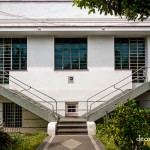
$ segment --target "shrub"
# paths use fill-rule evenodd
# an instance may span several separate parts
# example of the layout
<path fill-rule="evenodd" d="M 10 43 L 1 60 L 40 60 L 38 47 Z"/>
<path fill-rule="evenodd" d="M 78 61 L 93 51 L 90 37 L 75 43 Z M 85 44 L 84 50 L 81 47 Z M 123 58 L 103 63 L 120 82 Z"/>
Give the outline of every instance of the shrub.
<path fill-rule="evenodd" d="M 0 133 L 0 150 L 3 150 L 10 147 L 11 145 L 12 147 L 12 140 L 8 133 L 5 132 L 1 130 Z"/>
<path fill-rule="evenodd" d="M 27 135 L 15 133 L 11 134 L 11 137 L 13 141 L 13 145 L 12 150 L 33 150 L 37 149 L 38 146 L 42 143 L 44 139 L 47 135 L 45 132 L 39 132 L 31 135 Z"/>
<path fill-rule="evenodd" d="M 109 119 L 109 118 L 106 119 L 105 124 L 97 125 L 97 135 L 98 137 L 102 137 L 102 135 L 106 135 L 109 137 L 113 138 L 113 140 L 116 146 L 117 147 L 121 150 L 144 150 L 148 149 L 148 145 L 147 147 L 146 142 L 141 141 L 137 141 L 137 139 L 139 136 L 140 135 L 141 137 L 148 138 L 150 137 L 150 111 L 148 110 L 141 109 L 136 103 L 135 100 L 129 100 L 127 105 L 121 104 L 113 113 L 113 118 Z"/>

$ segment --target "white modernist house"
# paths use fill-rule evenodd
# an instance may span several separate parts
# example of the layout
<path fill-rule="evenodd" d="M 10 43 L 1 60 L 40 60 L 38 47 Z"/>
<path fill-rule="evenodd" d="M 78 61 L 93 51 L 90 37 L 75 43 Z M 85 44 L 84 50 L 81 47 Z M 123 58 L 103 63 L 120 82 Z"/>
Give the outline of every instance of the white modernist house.
<path fill-rule="evenodd" d="M 107 113 L 113 110 L 120 102 L 124 102 L 128 98 L 136 98 L 139 102 L 140 107 L 150 108 L 150 101 L 149 86 L 148 82 L 150 77 L 149 71 L 150 61 L 150 19 L 143 22 L 139 21 L 128 21 L 124 18 L 113 16 L 100 15 L 97 13 L 88 15 L 88 10 L 82 10 L 72 5 L 72 0 L 6 0 L 0 2 L 0 93 L 0 119 L 8 129 L 17 128 L 23 132 L 31 132 L 34 130 L 39 130 L 47 127 L 48 122 L 55 121 L 59 118 L 68 117 L 87 117 L 87 120 L 94 121 L 103 116 L 104 108 L 107 108 Z M 110 104 L 119 97 L 123 99 L 116 103 Z M 100 109 L 96 106 L 101 106 L 101 112 L 96 112 Z"/>

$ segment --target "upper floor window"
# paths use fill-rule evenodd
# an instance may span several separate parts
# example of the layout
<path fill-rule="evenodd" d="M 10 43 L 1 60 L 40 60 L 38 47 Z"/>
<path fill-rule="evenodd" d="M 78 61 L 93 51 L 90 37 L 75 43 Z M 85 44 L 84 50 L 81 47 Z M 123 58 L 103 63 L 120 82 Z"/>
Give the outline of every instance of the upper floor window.
<path fill-rule="evenodd" d="M 132 72 L 134 72 L 138 70 L 142 67 L 145 67 L 145 39 L 143 38 L 115 38 L 115 69 L 132 69 Z M 135 82 L 143 82 L 144 78 L 144 75 L 143 70 L 141 70 L 136 73 L 133 74 L 132 78 L 134 81 Z"/>
<path fill-rule="evenodd" d="M 0 38 L 0 83 L 8 83 L 9 81 L 9 70 L 22 70 L 27 69 L 27 39 L 25 38 Z M 8 74 L 5 74 L 6 73 Z"/>
<path fill-rule="evenodd" d="M 12 69 L 18 70 L 27 69 L 27 39 L 14 38 L 16 39 L 12 39 Z"/>
<path fill-rule="evenodd" d="M 85 38 L 56 38 L 55 41 L 55 69 L 87 69 L 87 39 Z"/>

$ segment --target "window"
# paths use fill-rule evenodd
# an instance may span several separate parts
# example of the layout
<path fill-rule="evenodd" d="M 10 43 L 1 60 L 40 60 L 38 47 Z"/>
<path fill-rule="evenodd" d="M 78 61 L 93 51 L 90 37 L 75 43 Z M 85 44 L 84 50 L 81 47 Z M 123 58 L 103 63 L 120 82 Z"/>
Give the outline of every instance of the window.
<path fill-rule="evenodd" d="M 9 75 L 4 74 L 4 71 L 9 74 L 9 70 L 13 70 L 11 69 L 18 70 L 27 69 L 27 39 L 25 38 L 0 38 L 0 70 L 3 70 L 1 71 L 0 72 L 0 83 L 8 83 L 9 81 Z"/>
<path fill-rule="evenodd" d="M 18 70 L 27 69 L 27 40 L 25 39 L 12 39 L 12 69 Z"/>
<path fill-rule="evenodd" d="M 13 103 L 3 103 L 3 118 L 4 126 L 7 127 L 22 127 L 22 108 L 19 106 Z"/>
<path fill-rule="evenodd" d="M 55 39 L 55 69 L 87 69 L 87 39 L 85 38 L 59 38 Z"/>
<path fill-rule="evenodd" d="M 115 69 L 132 69 L 132 73 L 133 73 L 138 70 L 142 67 L 145 67 L 145 39 L 143 38 L 115 38 Z M 143 82 L 145 78 L 143 70 L 142 70 L 140 71 L 139 71 L 132 76 L 133 82 Z"/>
<path fill-rule="evenodd" d="M 77 111 L 78 103 L 73 103 L 69 102 L 67 103 L 66 104 L 66 113 L 76 113 Z"/>

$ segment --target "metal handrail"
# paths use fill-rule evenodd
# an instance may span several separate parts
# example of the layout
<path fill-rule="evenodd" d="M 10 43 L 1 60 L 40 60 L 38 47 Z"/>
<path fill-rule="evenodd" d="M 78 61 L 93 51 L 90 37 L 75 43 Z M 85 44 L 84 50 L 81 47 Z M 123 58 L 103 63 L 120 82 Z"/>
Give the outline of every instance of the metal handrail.
<path fill-rule="evenodd" d="M 139 78 L 135 78 L 135 79 L 127 83 L 114 91 L 109 93 L 110 94 L 108 94 L 97 100 L 91 103 L 90 108 L 90 112 L 92 108 L 92 105 L 97 102 L 101 102 L 102 99 L 114 93 L 119 90 L 120 90 L 120 88 L 124 87 L 130 83 L 134 82 L 133 81 L 138 79 Z M 120 91 L 123 92 L 123 90 Z"/>
<path fill-rule="evenodd" d="M 45 102 L 51 105 L 53 110 L 53 114 L 54 112 L 55 111 L 57 115 L 57 100 L 40 91 L 36 89 L 21 81 L 11 75 L 5 71 L 1 70 L 0 71 L 1 72 L 5 73 L 4 74 L 5 76 L 5 74 L 14 79 L 15 81 L 11 80 L 10 78 L 5 77 L 3 78 L 10 79 L 8 80 L 12 82 L 23 89 L 20 93 L 24 91 L 25 91 L 31 94 Z M 55 109 L 54 111 L 54 107 L 49 101 L 45 100 L 44 99 L 29 91 L 31 89 L 37 92 L 38 93 L 42 94 L 42 95 L 47 97 L 48 98 L 49 98 L 55 102 L 56 104 L 56 111 Z M 17 81 L 24 85 L 28 87 L 28 89 L 25 88 L 19 84 L 15 82 L 16 80 Z"/>
<path fill-rule="evenodd" d="M 99 92 L 88 98 L 86 102 L 87 104 L 87 114 L 89 110 L 88 105 L 89 101 L 96 96 L 104 92 L 113 87 L 116 89 L 115 91 L 111 92 L 100 99 L 95 101 L 93 101 L 93 102 L 90 106 L 90 111 L 92 106 L 92 105 L 97 102 L 111 94 L 119 90 L 121 90 L 121 88 L 134 81 L 134 80 L 141 79 L 141 77 L 139 78 L 135 78 L 137 79 L 132 80 L 128 83 L 119 88 L 116 88 L 116 85 L 126 80 L 127 79 L 141 70 L 145 71 L 146 69 L 150 68 L 150 67 L 141 67 L 141 68 L 135 71 L 135 72 L 128 76 L 116 83 L 110 86 Z M 147 80 L 147 75 L 146 73 L 145 79 Z"/>

